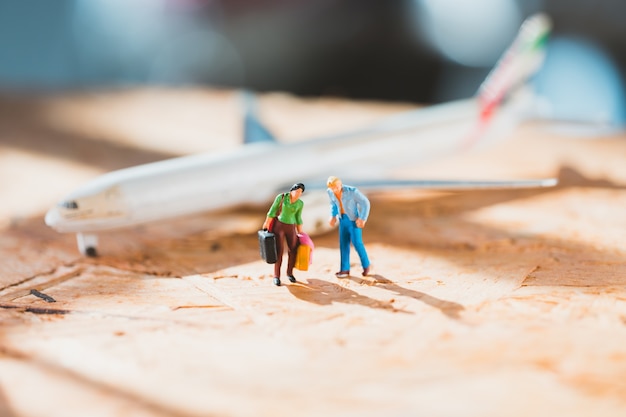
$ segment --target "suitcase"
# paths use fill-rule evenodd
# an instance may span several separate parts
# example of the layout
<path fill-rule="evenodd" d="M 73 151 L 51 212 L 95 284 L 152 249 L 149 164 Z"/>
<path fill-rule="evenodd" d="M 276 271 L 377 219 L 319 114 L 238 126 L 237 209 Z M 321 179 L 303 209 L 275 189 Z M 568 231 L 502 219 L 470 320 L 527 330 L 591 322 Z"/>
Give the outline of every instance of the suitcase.
<path fill-rule="evenodd" d="M 307 234 L 303 233 L 298 235 L 299 241 L 299 245 L 297 249 L 296 255 L 295 268 L 304 271 L 308 271 L 309 266 L 312 262 L 312 254 L 314 247 L 313 241 L 311 239 Z"/>
<path fill-rule="evenodd" d="M 261 258 L 266 262 L 270 264 L 273 264 L 277 262 L 276 238 L 275 234 L 266 230 L 259 230 L 258 235 L 259 245 Z"/>

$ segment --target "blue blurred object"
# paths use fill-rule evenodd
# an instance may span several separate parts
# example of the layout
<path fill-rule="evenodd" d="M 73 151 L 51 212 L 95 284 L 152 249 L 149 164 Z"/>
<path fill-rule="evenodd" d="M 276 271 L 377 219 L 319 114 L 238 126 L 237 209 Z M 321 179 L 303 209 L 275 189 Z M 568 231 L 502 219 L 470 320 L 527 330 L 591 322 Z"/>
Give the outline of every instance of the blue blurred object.
<path fill-rule="evenodd" d="M 70 87 L 76 82 L 74 37 L 71 28 L 72 3 L 67 1 L 43 2 L 28 0 L 1 0 L 0 5 L 0 88 L 8 88 L 17 89 L 39 87 Z"/>
<path fill-rule="evenodd" d="M 581 38 L 561 37 L 550 42 L 545 63 L 535 81 L 536 91 L 550 103 L 550 112 L 546 116 L 562 120 L 586 122 L 609 126 L 623 126 L 626 122 L 626 104 L 624 84 L 614 61 L 605 53 L 601 47 Z"/>
<path fill-rule="evenodd" d="M 626 70 L 626 27 L 623 23 L 626 3 L 607 0 L 474 0 L 174 0 L 0 0 L 0 91 L 84 89 L 133 85 L 204 85 L 243 88 L 255 91 L 285 91 L 300 95 L 334 95 L 352 98 L 437 103 L 471 96 L 514 34 L 522 19 L 543 10 L 555 23 L 545 71 L 537 81 L 541 93 L 551 102 L 555 117 L 602 121 L 615 125 L 626 125 L 624 86 Z"/>
<path fill-rule="evenodd" d="M 515 0 L 475 0 L 471 1 L 447 0 L 413 0 L 413 24 L 418 33 L 425 37 L 427 43 L 436 51 L 448 60 L 463 65 L 475 67 L 491 67 L 517 31 L 524 18 L 516 4 Z"/>

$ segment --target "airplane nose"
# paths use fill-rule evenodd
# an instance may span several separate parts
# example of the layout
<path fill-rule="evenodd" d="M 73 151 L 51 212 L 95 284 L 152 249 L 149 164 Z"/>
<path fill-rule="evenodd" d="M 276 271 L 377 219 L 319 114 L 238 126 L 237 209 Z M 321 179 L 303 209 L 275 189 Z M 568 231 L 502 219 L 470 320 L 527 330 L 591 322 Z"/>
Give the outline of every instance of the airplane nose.
<path fill-rule="evenodd" d="M 53 228 L 56 228 L 59 224 L 61 220 L 61 216 L 58 209 L 54 207 L 49 210 L 48 211 L 45 216 L 45 224 Z"/>

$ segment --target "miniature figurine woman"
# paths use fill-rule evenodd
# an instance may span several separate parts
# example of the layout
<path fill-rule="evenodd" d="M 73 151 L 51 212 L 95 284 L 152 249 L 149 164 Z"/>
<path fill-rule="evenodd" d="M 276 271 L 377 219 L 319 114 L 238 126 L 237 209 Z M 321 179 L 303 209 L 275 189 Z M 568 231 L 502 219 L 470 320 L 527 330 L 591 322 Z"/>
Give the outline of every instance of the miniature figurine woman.
<path fill-rule="evenodd" d="M 273 232 L 276 236 L 277 261 L 274 265 L 274 276 L 273 283 L 279 287 L 281 284 L 281 272 L 282 258 L 284 250 L 284 243 L 286 240 L 288 251 L 288 261 L 286 273 L 290 282 L 297 282 L 293 274 L 293 270 L 295 263 L 298 244 L 298 233 L 302 233 L 302 212 L 304 204 L 300 197 L 306 188 L 303 183 L 297 183 L 293 185 L 288 193 L 279 194 L 275 199 L 267 214 L 266 220 L 263 225 L 263 229 L 267 229 Z"/>

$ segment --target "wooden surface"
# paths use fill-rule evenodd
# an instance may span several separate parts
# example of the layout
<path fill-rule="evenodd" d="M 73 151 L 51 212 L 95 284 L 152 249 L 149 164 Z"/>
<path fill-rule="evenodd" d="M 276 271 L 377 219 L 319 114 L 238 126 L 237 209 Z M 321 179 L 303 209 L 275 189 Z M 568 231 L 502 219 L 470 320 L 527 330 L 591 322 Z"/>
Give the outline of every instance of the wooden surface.
<path fill-rule="evenodd" d="M 364 236 L 375 274 L 363 279 L 355 263 L 352 278 L 335 279 L 339 256 L 335 232 L 315 237 L 314 263 L 309 271 L 297 273 L 298 283 L 277 288 L 271 284 L 272 267 L 260 261 L 255 234 L 267 208 L 240 208 L 102 235 L 100 258 L 89 259 L 78 256 L 73 236 L 58 234 L 43 225 L 43 212 L 69 190 L 101 172 L 182 154 L 238 146 L 239 127 L 236 96 L 225 90 L 140 90 L 39 97 L 0 97 L 0 307 L 0 417 L 8 416 L 429 416 L 626 416 L 626 137 L 619 135 L 592 140 L 558 136 L 538 126 L 522 126 L 504 143 L 488 149 L 406 169 L 403 174 L 440 178 L 487 178 L 559 175 L 561 186 L 547 190 L 371 195 L 372 211 Z M 286 142 L 359 125 L 410 106 L 328 100 L 303 100 L 272 93 L 261 99 L 261 114 Z M 54 299 L 52 303 L 32 294 L 31 289 Z"/>

